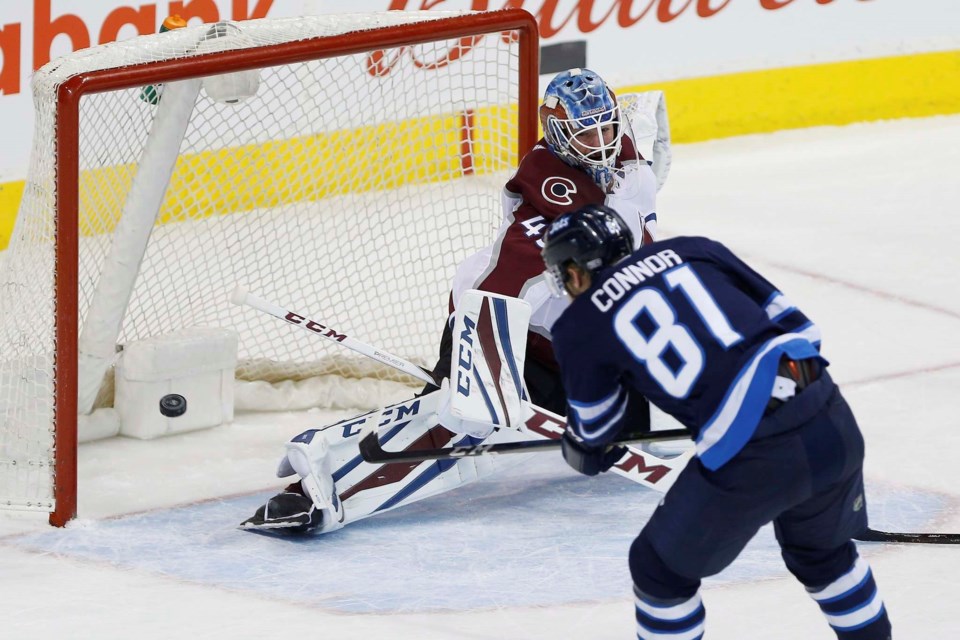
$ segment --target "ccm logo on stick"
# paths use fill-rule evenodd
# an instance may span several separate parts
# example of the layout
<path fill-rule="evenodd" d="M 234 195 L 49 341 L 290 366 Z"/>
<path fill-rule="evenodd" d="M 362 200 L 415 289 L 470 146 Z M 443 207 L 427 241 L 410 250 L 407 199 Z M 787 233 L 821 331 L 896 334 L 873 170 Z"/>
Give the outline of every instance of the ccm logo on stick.
<path fill-rule="evenodd" d="M 332 338 L 338 341 L 342 341 L 348 337 L 344 334 L 340 334 L 334 330 L 316 322 L 294 313 L 288 312 L 284 319 L 292 324 L 301 325 L 314 332 L 329 338 Z"/>

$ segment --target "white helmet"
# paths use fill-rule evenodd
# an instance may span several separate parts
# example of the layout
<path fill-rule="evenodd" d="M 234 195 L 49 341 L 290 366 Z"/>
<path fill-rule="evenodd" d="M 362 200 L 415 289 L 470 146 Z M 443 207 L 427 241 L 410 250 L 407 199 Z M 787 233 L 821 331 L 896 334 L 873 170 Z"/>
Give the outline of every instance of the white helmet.
<path fill-rule="evenodd" d="M 588 69 L 577 68 L 560 73 L 547 86 L 539 114 L 546 141 L 551 150 L 569 164 L 579 167 L 588 173 L 598 185 L 605 187 L 612 181 L 614 167 L 620 152 L 624 129 L 621 111 L 614 94 L 598 74 Z"/>

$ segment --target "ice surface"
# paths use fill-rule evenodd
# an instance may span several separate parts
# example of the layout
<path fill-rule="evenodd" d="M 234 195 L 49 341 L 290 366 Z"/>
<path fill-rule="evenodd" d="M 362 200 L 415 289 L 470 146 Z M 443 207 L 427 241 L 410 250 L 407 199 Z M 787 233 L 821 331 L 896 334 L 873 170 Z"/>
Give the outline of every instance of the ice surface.
<path fill-rule="evenodd" d="M 87 520 L 65 531 L 51 531 L 19 538 L 16 545 L 33 549 L 273 598 L 285 598 L 348 613 L 458 611 L 464 607 L 464 594 L 470 594 L 470 607 L 478 609 L 518 606 L 550 606 L 619 598 L 630 590 L 630 578 L 624 559 L 631 543 L 661 497 L 617 476 L 601 482 L 577 475 L 555 456 L 540 456 L 530 468 L 509 471 L 452 493 L 363 521 L 328 536 L 290 540 L 235 530 L 238 520 L 261 505 L 271 494 L 262 493 L 102 521 Z M 868 505 L 884 517 L 874 519 L 873 526 L 886 530 L 911 531 L 928 529 L 947 504 L 946 497 L 916 490 L 891 488 L 881 484 L 868 493 Z M 709 584 L 735 584 L 787 575 L 780 561 L 771 526 L 760 532 L 739 561 Z"/>
<path fill-rule="evenodd" d="M 280 484 L 272 475 L 285 438 L 346 412 L 272 415 L 242 413 L 234 425 L 153 442 L 119 439 L 83 445 L 80 451 L 80 520 L 66 530 L 51 530 L 35 517 L 0 514 L 0 609 L 3 638 L 250 638 L 533 639 L 634 637 L 626 548 L 660 497 L 616 477 L 578 478 L 553 456 L 449 494 L 353 525 L 336 534 L 294 543 L 237 531 L 234 527 Z M 667 235 L 702 234 L 722 240 L 777 284 L 822 327 L 826 355 L 866 434 L 868 498 L 873 527 L 891 530 L 960 531 L 960 417 L 960 260 L 958 256 L 960 184 L 960 116 L 785 132 L 676 147 L 672 174 L 658 201 L 661 228 Z M 704 586 L 710 640 L 826 640 L 833 637 L 818 610 L 781 566 L 769 529 L 762 530 L 736 563 Z M 897 639 L 946 640 L 960 639 L 960 547 L 863 545 L 889 609 Z"/>

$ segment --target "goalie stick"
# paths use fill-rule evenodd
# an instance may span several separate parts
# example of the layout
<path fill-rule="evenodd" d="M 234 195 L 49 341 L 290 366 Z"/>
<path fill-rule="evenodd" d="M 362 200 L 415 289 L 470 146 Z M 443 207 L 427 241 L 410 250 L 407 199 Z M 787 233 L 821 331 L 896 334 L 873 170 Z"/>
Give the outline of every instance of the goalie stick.
<path fill-rule="evenodd" d="M 362 456 L 367 462 L 376 463 L 420 462 L 430 460 L 453 459 L 472 456 L 538 452 L 559 450 L 562 444 L 559 439 L 490 443 L 444 448 L 410 450 L 406 451 L 387 451 L 382 448 L 376 431 L 371 430 L 360 438 L 359 447 Z M 614 446 L 645 442 L 653 442 L 686 439 L 690 439 L 690 432 L 685 429 L 671 429 L 646 433 L 610 443 Z"/>
<path fill-rule="evenodd" d="M 404 372 L 424 382 L 440 386 L 429 371 L 406 360 L 340 333 L 306 317 L 264 300 L 238 286 L 230 297 L 234 304 L 249 306 L 292 324 L 300 326 L 314 334 L 332 341 L 370 358 Z M 670 459 L 662 459 L 646 452 L 642 454 L 632 451 L 612 469 L 619 474 L 650 488 L 665 491 L 675 476 L 686 462 L 686 454 Z M 859 541 L 897 543 L 960 544 L 960 534 L 942 533 L 910 533 L 890 532 L 869 529 L 855 538 Z M 489 453 L 492 446 L 532 445 L 526 452 L 558 449 L 560 431 L 540 414 L 536 412 L 535 417 L 540 418 L 534 431 L 552 439 L 541 441 L 529 441 L 525 443 L 501 443 L 497 445 L 486 445 L 486 450 L 479 450 L 475 453 L 461 454 L 452 458 Z M 685 430 L 678 429 L 649 433 L 648 441 L 689 438 Z M 376 432 L 371 430 L 360 442 L 362 456 L 366 457 L 362 447 L 373 447 L 389 455 L 393 452 L 382 451 Z M 419 450 L 416 455 L 422 455 L 430 450 Z M 396 452 L 391 455 L 410 455 L 405 452 Z M 684 434 L 673 436 L 667 434 L 680 432 Z M 364 445 L 364 439 L 370 444 Z M 485 445 L 476 445 L 482 449 Z"/>
<path fill-rule="evenodd" d="M 301 328 L 323 338 L 336 342 L 349 349 L 406 373 L 426 383 L 440 386 L 430 371 L 399 357 L 360 341 L 296 312 L 286 309 L 250 293 L 241 286 L 237 286 L 231 294 L 231 302 L 238 305 L 246 305 Z"/>

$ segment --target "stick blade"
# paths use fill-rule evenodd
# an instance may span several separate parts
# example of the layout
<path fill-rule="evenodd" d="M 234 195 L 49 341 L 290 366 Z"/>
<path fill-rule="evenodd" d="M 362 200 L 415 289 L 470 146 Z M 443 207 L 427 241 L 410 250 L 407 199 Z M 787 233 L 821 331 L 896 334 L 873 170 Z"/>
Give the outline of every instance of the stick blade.
<path fill-rule="evenodd" d="M 960 534 L 952 533 L 922 533 L 888 532 L 868 528 L 862 533 L 855 536 L 855 540 L 867 542 L 901 543 L 928 544 L 960 544 Z"/>
<path fill-rule="evenodd" d="M 389 461 L 388 452 L 384 451 L 380 444 L 378 434 L 375 429 L 368 429 L 365 434 L 361 435 L 359 440 L 358 447 L 362 457 L 366 462 L 375 463 L 381 463 Z"/>

